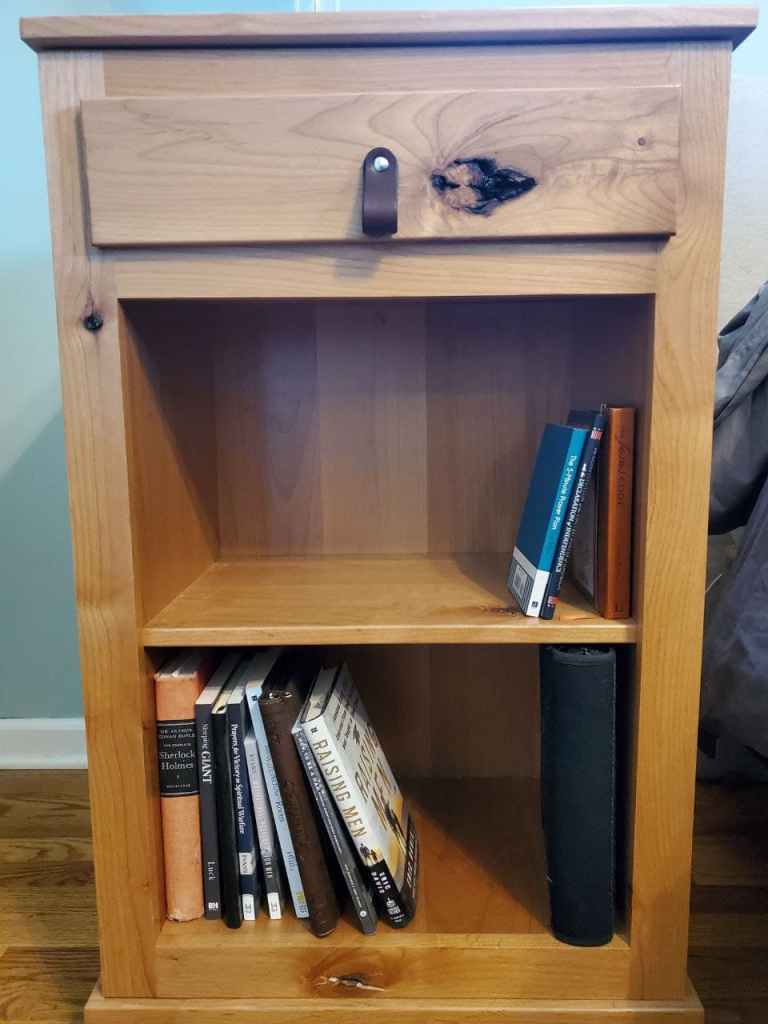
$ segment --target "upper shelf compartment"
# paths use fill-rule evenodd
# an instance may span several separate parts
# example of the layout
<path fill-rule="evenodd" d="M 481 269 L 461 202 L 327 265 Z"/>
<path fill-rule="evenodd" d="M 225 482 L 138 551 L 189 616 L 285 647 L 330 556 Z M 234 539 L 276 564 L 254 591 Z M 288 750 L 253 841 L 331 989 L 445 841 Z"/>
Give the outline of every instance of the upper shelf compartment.
<path fill-rule="evenodd" d="M 361 240 L 361 166 L 369 150 L 383 145 L 393 151 L 399 164 L 397 240 L 669 235 L 674 232 L 678 181 L 679 90 L 675 85 L 610 89 L 568 89 L 229 97 L 125 98 L 83 102 L 82 111 L 93 242 L 101 246 L 188 245 Z"/>

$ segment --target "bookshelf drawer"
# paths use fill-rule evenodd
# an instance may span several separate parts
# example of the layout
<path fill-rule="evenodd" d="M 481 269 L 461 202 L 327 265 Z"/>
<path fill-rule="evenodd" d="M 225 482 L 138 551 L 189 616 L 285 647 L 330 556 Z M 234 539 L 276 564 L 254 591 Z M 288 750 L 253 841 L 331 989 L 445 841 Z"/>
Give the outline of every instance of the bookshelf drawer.
<path fill-rule="evenodd" d="M 679 88 L 673 84 L 643 87 L 263 96 L 200 96 L 117 98 L 83 101 L 82 114 L 93 241 L 97 245 L 184 245 L 361 240 L 362 162 L 373 147 L 388 146 L 399 162 L 397 239 L 464 239 L 674 234 L 678 175 Z"/>

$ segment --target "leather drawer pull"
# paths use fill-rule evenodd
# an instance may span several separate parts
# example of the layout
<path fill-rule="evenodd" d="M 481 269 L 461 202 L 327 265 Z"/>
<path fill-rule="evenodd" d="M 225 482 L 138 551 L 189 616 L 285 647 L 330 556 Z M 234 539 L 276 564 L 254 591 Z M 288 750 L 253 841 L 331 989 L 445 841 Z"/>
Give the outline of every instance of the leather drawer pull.
<path fill-rule="evenodd" d="M 396 234 L 398 226 L 397 196 L 398 180 L 398 165 L 396 157 L 389 149 L 379 147 L 371 150 L 364 159 L 363 166 L 362 232 L 369 237 L 380 237 Z"/>

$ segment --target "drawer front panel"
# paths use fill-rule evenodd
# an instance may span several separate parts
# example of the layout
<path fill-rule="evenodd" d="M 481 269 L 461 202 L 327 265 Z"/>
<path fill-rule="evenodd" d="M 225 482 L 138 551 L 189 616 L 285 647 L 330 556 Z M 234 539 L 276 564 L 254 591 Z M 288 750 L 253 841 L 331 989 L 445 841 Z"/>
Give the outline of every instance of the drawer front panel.
<path fill-rule="evenodd" d="M 93 242 L 104 246 L 361 240 L 361 166 L 369 149 L 385 145 L 397 155 L 399 170 L 397 239 L 576 237 L 616 235 L 666 235 L 674 232 L 679 171 L 678 154 L 679 89 L 675 85 L 604 90 L 505 90 L 473 92 L 347 94 L 341 95 L 108 99 L 83 102 L 82 113 Z"/>

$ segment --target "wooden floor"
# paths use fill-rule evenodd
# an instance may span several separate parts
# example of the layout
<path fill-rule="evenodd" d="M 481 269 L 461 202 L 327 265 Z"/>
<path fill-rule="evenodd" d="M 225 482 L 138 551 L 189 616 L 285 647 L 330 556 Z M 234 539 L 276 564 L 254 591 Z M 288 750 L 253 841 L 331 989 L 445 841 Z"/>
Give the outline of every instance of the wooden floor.
<path fill-rule="evenodd" d="M 85 772 L 19 772 L 0 772 L 0 1023 L 14 1021 L 63 1023 L 81 1021 L 81 1010 L 98 974 L 98 960 L 86 780 Z M 768 1024 L 768 786 L 731 790 L 715 787 L 698 788 L 691 935 L 690 975 L 707 1009 L 708 1024 Z"/>

